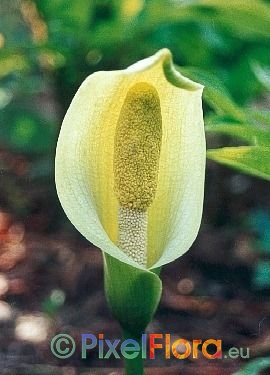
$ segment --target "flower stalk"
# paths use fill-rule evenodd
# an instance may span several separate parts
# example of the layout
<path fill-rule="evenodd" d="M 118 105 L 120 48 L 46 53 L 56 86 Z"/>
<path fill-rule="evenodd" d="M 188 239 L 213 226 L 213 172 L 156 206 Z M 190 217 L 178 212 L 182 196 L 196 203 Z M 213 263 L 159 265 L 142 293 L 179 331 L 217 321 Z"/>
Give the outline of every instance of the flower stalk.
<path fill-rule="evenodd" d="M 134 358 L 124 358 L 125 375 L 135 375 L 133 374 L 139 375 L 143 375 L 144 373 L 144 366 L 142 354 L 140 351 L 137 356 Z M 123 334 L 123 338 L 124 340 L 131 339 L 135 340 L 140 346 L 141 349 L 142 347 L 142 335 L 138 336 L 133 336 L 128 332 L 124 331 Z"/>

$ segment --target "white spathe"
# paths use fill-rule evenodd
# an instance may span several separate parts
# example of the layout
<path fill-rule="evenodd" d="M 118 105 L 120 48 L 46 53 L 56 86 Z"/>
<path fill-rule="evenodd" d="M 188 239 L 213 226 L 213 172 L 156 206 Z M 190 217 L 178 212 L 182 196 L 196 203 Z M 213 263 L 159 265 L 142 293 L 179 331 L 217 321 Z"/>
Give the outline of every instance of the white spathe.
<path fill-rule="evenodd" d="M 138 62 L 124 70 L 95 72 L 85 80 L 75 95 L 64 119 L 59 136 L 56 153 L 56 169 L 55 173 L 57 192 L 63 208 L 73 225 L 92 243 L 103 251 L 123 262 L 138 268 L 144 268 L 129 257 L 117 246 L 118 238 L 118 203 L 113 188 L 114 184 L 113 161 L 115 131 L 120 111 L 128 91 L 136 82 L 145 82 L 153 85 L 159 94 L 162 116 L 162 137 L 156 197 L 148 210 L 147 269 L 153 269 L 170 262 L 184 254 L 190 247 L 197 235 L 202 216 L 206 151 L 201 96 L 204 87 L 187 79 L 173 68 L 170 50 L 164 49 L 154 55 Z"/>

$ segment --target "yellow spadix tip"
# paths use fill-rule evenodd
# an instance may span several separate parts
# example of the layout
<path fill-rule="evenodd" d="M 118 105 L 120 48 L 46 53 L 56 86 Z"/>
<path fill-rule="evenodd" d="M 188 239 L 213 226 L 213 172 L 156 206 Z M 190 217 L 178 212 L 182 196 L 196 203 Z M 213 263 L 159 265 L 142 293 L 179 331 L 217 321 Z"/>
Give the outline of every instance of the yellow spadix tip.
<path fill-rule="evenodd" d="M 150 84 L 143 82 L 139 82 L 132 86 L 127 93 L 126 97 L 122 106 L 116 128 L 114 150 L 114 189 L 119 202 L 122 207 L 144 211 L 148 208 L 154 199 L 156 191 L 157 185 L 162 132 L 162 120 L 159 96 L 157 90 Z"/>

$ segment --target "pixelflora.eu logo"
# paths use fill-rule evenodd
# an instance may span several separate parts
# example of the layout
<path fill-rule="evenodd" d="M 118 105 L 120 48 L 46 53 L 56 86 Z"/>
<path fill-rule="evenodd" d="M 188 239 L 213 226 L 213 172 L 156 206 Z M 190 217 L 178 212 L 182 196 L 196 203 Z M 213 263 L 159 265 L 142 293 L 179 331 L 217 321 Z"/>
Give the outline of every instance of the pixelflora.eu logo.
<path fill-rule="evenodd" d="M 74 339 L 69 334 L 59 334 L 53 337 L 50 347 L 52 354 L 58 358 L 65 359 L 70 357 L 74 354 L 77 344 L 82 359 L 86 359 L 92 349 L 97 350 L 99 359 L 108 359 L 112 357 L 116 359 L 124 358 L 129 359 L 133 359 L 140 356 L 144 359 L 154 359 L 157 351 L 162 353 L 166 359 L 175 358 L 182 360 L 192 356 L 192 358 L 197 359 L 200 351 L 206 359 L 224 359 L 228 358 L 235 359 L 239 357 L 245 359 L 249 359 L 249 348 L 239 348 L 233 347 L 223 353 L 222 346 L 222 340 L 209 339 L 204 341 L 202 340 L 194 340 L 190 341 L 180 338 L 173 341 L 170 334 L 142 334 L 140 343 L 133 339 L 127 339 L 123 341 L 119 339 L 112 340 L 104 338 L 104 334 L 93 335 L 93 334 L 81 334 L 80 342 L 76 344 Z"/>

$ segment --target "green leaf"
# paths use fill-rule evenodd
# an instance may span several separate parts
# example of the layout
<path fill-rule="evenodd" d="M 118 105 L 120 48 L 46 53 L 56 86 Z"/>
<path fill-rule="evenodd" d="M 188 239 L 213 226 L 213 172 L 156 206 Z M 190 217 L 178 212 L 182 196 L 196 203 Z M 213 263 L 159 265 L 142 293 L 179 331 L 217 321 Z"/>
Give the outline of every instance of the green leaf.
<path fill-rule="evenodd" d="M 113 314 L 120 324 L 123 330 L 137 337 L 142 334 L 147 326 L 156 310 L 161 296 L 162 286 L 160 278 L 153 272 L 146 270 L 141 270 L 128 265 L 104 253 L 105 285 L 105 289 L 109 305 Z"/>
<path fill-rule="evenodd" d="M 205 128 L 207 132 L 222 134 L 228 135 L 232 137 L 237 137 L 247 142 L 251 145 L 270 146 L 270 131 L 255 125 L 249 124 L 245 124 L 233 123 L 221 121 L 221 122 L 207 124 Z"/>
<path fill-rule="evenodd" d="M 0 68 L 0 78 L 6 77 L 6 76 L 15 72 L 25 72 L 29 69 L 29 65 L 25 57 L 19 54 L 8 54 L 8 53 L 5 55 L 1 54 L 0 57 L 0 63 L 1 61 Z"/>
<path fill-rule="evenodd" d="M 211 149 L 207 151 L 207 156 L 208 158 L 217 162 L 236 169 L 242 172 L 262 178 L 270 181 L 270 147 L 256 146 L 242 146 L 238 147 L 229 147 L 217 149 Z"/>
<path fill-rule="evenodd" d="M 257 375 L 261 373 L 261 370 L 265 369 L 269 367 L 270 367 L 270 358 L 268 357 L 266 358 L 259 358 L 252 361 L 248 363 L 248 364 L 238 371 L 232 374 L 233 375 Z"/>
<path fill-rule="evenodd" d="M 250 109 L 248 109 L 248 117 L 252 120 L 259 123 L 264 124 L 262 125 L 270 126 L 270 111 L 268 110 Z"/>
<path fill-rule="evenodd" d="M 144 20 L 151 26 L 158 27 L 160 24 L 187 21 L 204 22 L 214 23 L 215 27 L 220 26 L 238 35 L 240 39 L 256 40 L 257 37 L 268 39 L 270 38 L 270 7 L 264 2 L 260 0 L 254 0 L 247 4 L 247 0 L 188 0 L 174 3 L 170 2 L 166 3 L 162 0 L 149 0 L 146 4 L 144 11 Z"/>
<path fill-rule="evenodd" d="M 30 153 L 43 154 L 53 150 L 56 140 L 56 129 L 53 124 L 45 120 L 35 113 L 19 107 L 10 106 L 2 115 L 0 122 L 0 144 L 6 147 L 7 145 L 13 150 L 21 152 Z"/>
<path fill-rule="evenodd" d="M 256 39 L 256 37 L 266 38 L 269 39 L 270 35 L 270 25 L 269 21 L 270 15 L 270 8 L 268 4 L 260 0 L 255 0 L 248 2 L 245 0 L 200 0 L 192 2 L 192 4 L 204 6 L 216 11 L 214 15 L 215 23 L 219 23 L 238 34 L 239 37 L 244 38 Z"/>
<path fill-rule="evenodd" d="M 270 67 L 261 66 L 260 64 L 255 62 L 255 63 L 252 64 L 252 68 L 255 75 L 259 82 L 268 90 L 270 90 Z"/>
<path fill-rule="evenodd" d="M 87 30 L 93 12 L 94 2 L 90 1 L 70 1 L 68 6 L 66 0 L 57 0 L 53 1 L 47 0 L 37 0 L 37 4 L 38 8 L 46 18 L 50 20 L 57 19 L 57 23 L 56 27 L 62 30 L 67 27 L 76 27 L 76 31 L 80 33 L 81 32 Z M 55 25 L 52 26 L 55 27 Z"/>
<path fill-rule="evenodd" d="M 221 81 L 213 74 L 207 71 L 198 68 L 190 67 L 182 67 L 177 69 L 191 79 L 197 81 L 205 86 L 204 93 L 204 99 L 208 104 L 212 108 L 220 115 L 228 115 L 236 120 L 241 121 L 245 121 L 246 117 L 244 112 L 233 100 L 228 91 Z"/>

